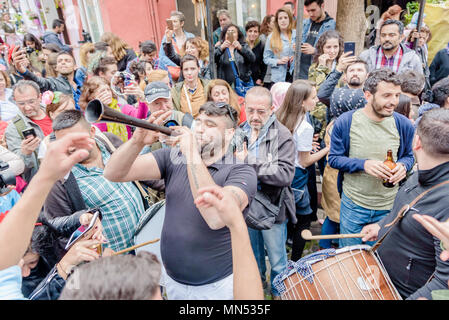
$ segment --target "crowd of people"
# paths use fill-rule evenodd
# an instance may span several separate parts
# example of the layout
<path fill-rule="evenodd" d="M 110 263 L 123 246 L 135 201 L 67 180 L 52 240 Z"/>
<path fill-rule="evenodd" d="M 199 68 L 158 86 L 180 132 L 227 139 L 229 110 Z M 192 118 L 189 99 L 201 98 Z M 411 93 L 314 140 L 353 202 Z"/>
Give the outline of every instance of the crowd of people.
<path fill-rule="evenodd" d="M 405 26 L 395 14 L 384 14 L 376 27 L 375 41 L 359 55 L 344 50 L 345 39 L 336 29 L 336 22 L 324 9 L 324 0 L 306 0 L 302 39 L 299 78 L 294 80 L 296 30 L 295 3 L 289 2 L 261 22 L 249 20 L 244 27 L 234 24 L 228 10 L 217 11 L 219 26 L 213 33 L 214 66 L 209 60 L 208 41 L 184 30 L 185 15 L 178 11 L 171 12 L 162 42 L 141 41 L 137 53 L 118 35 L 105 31 L 100 42 L 82 44 L 78 59 L 73 58 L 73 47 L 62 43 L 58 35 L 64 31 L 64 21 L 57 19 L 41 39 L 27 33 L 21 45 L 5 45 L 0 76 L 1 193 L 0 228 L 0 299 L 176 299 L 199 300 L 264 299 L 264 289 L 275 301 L 285 294 L 273 283 L 304 256 L 306 241 L 300 234 L 318 220 L 318 209 L 322 207 L 325 217 L 320 222 L 322 235 L 363 234 L 360 238 L 321 239 L 318 248 L 329 250 L 360 245 L 372 245 L 382 239 L 376 252 L 402 299 L 432 299 L 432 291 L 448 288 L 449 205 L 445 199 L 449 178 L 449 44 L 428 64 L 429 27 L 423 26 L 418 33 L 415 25 Z M 171 130 L 172 135 L 116 122 L 89 122 L 87 115 L 93 101 L 116 112 Z M 163 205 L 164 222 L 160 229 L 160 254 L 134 250 L 137 235 Z M 386 165 L 387 155 L 395 165 Z"/>

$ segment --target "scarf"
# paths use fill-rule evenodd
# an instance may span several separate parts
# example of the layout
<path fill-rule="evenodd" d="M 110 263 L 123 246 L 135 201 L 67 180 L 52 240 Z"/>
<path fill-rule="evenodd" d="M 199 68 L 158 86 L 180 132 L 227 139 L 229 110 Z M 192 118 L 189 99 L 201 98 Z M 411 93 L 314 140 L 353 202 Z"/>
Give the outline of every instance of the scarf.
<path fill-rule="evenodd" d="M 403 54 L 403 50 L 400 46 L 397 51 L 393 57 L 389 58 L 386 57 L 381 46 L 379 49 L 377 53 L 376 62 L 376 69 L 379 69 L 383 67 L 389 68 L 393 70 L 396 74 L 399 70 L 399 66 L 400 66 Z"/>
<path fill-rule="evenodd" d="M 113 134 L 117 136 L 124 142 L 128 141 L 128 132 L 126 126 L 127 125 L 108 122 L 107 123 L 107 132 L 113 133 Z M 117 111 L 121 112 L 121 110 L 116 99 L 113 99 L 111 105 L 110 103 L 109 107 Z"/>

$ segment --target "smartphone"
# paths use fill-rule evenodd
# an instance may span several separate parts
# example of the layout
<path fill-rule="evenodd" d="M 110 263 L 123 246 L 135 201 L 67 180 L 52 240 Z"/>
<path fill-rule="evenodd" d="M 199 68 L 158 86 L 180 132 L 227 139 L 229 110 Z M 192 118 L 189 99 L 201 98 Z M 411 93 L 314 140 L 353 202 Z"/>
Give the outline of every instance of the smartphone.
<path fill-rule="evenodd" d="M 355 42 L 345 42 L 344 45 L 344 53 L 351 52 L 352 52 L 352 56 L 356 55 L 355 54 Z"/>
<path fill-rule="evenodd" d="M 230 32 L 228 33 L 227 34 L 227 39 L 231 44 L 235 41 L 235 37 L 234 32 Z"/>
<path fill-rule="evenodd" d="M 37 136 L 35 131 L 34 128 L 27 128 L 22 131 L 22 133 L 25 139 L 26 139 L 30 136 L 33 136 L 35 138 Z"/>
<path fill-rule="evenodd" d="M 167 28 L 170 30 L 173 30 L 173 21 L 170 19 L 166 19 Z"/>
<path fill-rule="evenodd" d="M 98 210 L 94 212 L 90 212 L 88 211 L 85 213 L 93 213 L 93 217 L 90 223 L 87 227 L 83 226 L 79 227 L 71 236 L 65 248 L 68 251 L 74 244 L 83 239 L 91 239 L 95 233 L 96 231 L 95 224 L 96 226 L 97 222 L 101 223 L 101 220 L 99 218 L 99 212 Z M 101 245 L 99 249 L 97 246 L 97 252 L 101 252 L 102 250 Z"/>

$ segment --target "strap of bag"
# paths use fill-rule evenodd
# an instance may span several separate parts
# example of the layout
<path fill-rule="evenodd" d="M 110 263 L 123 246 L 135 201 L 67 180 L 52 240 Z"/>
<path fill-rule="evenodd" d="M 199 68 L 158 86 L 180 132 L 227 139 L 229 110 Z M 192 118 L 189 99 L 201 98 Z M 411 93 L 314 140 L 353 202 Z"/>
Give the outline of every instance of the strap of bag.
<path fill-rule="evenodd" d="M 395 219 L 390 223 L 384 226 L 385 228 L 389 227 L 390 228 L 383 236 L 383 237 L 376 242 L 371 249 L 373 251 L 377 250 L 378 246 L 379 247 L 386 237 L 392 230 L 395 225 L 402 220 L 402 219 L 412 207 L 426 195 L 433 190 L 438 188 L 444 185 L 449 184 L 449 180 L 440 183 L 425 191 L 419 195 L 410 203 L 406 205 L 404 205 L 398 213 Z"/>
<path fill-rule="evenodd" d="M 193 114 L 193 110 L 192 108 L 190 99 L 186 88 L 185 84 L 183 84 L 184 93 L 186 97 L 188 103 L 189 111 L 190 109 L 190 114 L 194 115 Z"/>
<path fill-rule="evenodd" d="M 231 55 L 229 48 L 226 48 L 227 53 L 229 58 L 234 75 L 234 76 L 236 79 L 239 78 L 239 73 L 237 65 L 236 65 L 234 60 Z"/>

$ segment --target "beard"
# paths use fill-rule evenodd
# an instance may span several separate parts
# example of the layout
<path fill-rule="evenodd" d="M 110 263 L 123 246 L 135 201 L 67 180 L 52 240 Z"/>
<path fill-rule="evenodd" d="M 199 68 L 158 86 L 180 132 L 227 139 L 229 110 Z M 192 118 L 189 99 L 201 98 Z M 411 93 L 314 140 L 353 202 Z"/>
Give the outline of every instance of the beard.
<path fill-rule="evenodd" d="M 349 85 L 354 86 L 360 86 L 362 83 L 359 77 L 355 76 L 351 78 L 349 82 Z"/>
<path fill-rule="evenodd" d="M 393 113 L 389 114 L 385 113 L 382 113 L 384 107 L 392 105 L 393 109 L 394 110 L 396 106 L 389 104 L 381 106 L 378 104 L 377 103 L 374 96 L 373 97 L 372 108 L 374 113 L 380 118 L 386 118 L 391 117 Z"/>
<path fill-rule="evenodd" d="M 393 49 L 397 47 L 392 43 L 390 42 L 386 42 L 382 44 L 382 48 L 383 50 L 387 50 L 388 51 Z"/>

